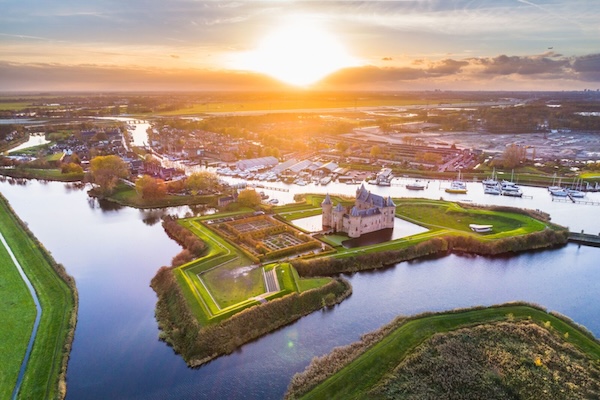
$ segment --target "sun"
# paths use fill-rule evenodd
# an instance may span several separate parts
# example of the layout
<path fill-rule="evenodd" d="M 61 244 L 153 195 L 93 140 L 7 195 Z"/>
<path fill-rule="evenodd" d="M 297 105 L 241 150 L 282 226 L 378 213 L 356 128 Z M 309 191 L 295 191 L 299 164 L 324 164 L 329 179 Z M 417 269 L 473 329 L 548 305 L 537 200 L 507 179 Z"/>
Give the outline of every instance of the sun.
<path fill-rule="evenodd" d="M 261 42 L 255 50 L 241 54 L 235 63 L 237 68 L 263 73 L 290 84 L 298 86 L 307 86 L 316 82 L 333 72 L 345 67 L 358 65 L 357 60 L 349 55 L 336 37 L 310 19 L 299 17 L 287 20 L 271 32 Z"/>

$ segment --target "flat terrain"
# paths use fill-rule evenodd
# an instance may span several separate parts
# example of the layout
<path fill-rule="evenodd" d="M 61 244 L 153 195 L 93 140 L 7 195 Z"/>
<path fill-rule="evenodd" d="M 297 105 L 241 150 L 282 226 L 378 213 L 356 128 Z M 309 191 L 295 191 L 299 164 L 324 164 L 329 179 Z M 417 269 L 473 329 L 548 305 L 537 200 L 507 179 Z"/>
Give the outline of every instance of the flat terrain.
<path fill-rule="evenodd" d="M 0 371 L 0 398 L 5 399 L 10 397 L 17 380 L 18 373 L 23 359 L 32 330 L 35 318 L 35 306 L 32 298 L 25 284 L 12 260 L 4 246 L 0 244 L 0 292 L 0 321 L 3 321 L 0 330 L 0 363 L 2 367 Z"/>
<path fill-rule="evenodd" d="M 43 398 L 61 398 L 65 392 L 64 382 L 59 381 L 65 367 L 75 321 L 72 316 L 76 303 L 75 296 L 63 279 L 59 277 L 52 265 L 52 260 L 39 243 L 22 228 L 4 200 L 0 196 L 0 229 L 13 253 L 27 274 L 38 295 L 43 310 L 38 331 L 19 396 L 24 399 Z M 10 369 L 3 364 L 2 380 L 9 383 L 0 385 L 0 394 L 4 394 L 6 387 L 12 392 L 24 352 L 23 341 L 27 342 L 31 332 L 33 302 L 29 303 L 24 297 L 22 287 L 14 278 L 13 274 L 4 270 L 12 267 L 12 262 L 4 263 L 6 254 L 0 251 L 0 258 L 3 267 L 2 276 L 6 276 L 11 282 L 2 280 L 2 285 L 6 284 L 9 291 L 2 290 L 2 300 L 6 306 L 16 306 L 25 313 L 25 317 L 10 314 L 3 318 L 0 328 L 0 337 L 12 338 L 2 342 L 1 360 L 10 363 Z M 12 289 L 16 289 L 16 293 L 12 294 Z"/>

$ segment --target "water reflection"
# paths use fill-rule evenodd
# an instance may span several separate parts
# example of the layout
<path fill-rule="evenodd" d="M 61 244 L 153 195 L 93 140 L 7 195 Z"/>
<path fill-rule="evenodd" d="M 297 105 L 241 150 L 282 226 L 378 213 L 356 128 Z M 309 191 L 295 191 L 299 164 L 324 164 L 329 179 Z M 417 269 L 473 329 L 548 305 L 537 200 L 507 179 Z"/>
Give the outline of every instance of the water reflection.
<path fill-rule="evenodd" d="M 97 204 L 102 211 L 105 212 L 114 212 L 120 210 L 124 208 L 124 206 L 106 199 L 95 199 L 97 200 Z"/>
<path fill-rule="evenodd" d="M 60 183 L 44 185 L 32 180 L 26 188 L 7 181 L 0 188 L 19 215 L 56 259 L 75 277 L 80 297 L 78 322 L 68 370 L 68 399 L 249 399 L 281 399 L 293 374 L 304 369 L 313 357 L 323 355 L 335 347 L 356 341 L 363 334 L 379 327 L 397 316 L 518 300 L 531 301 L 565 314 L 600 336 L 600 269 L 597 261 L 600 256 L 600 249 L 583 246 L 569 245 L 560 249 L 526 253 L 508 257 L 466 257 L 454 254 L 444 257 L 428 257 L 377 270 L 348 275 L 354 290 L 352 296 L 334 308 L 311 314 L 198 369 L 189 369 L 180 356 L 158 339 L 159 332 L 154 316 L 157 296 L 148 285 L 159 267 L 168 264 L 181 248 L 167 236 L 160 225 L 149 226 L 141 221 L 146 214 L 126 207 L 114 212 L 103 213 L 85 203 L 89 198 L 84 191 L 66 191 Z M 586 222 L 596 230 L 600 223 L 597 207 L 589 206 L 584 214 L 577 214 L 577 210 L 586 210 L 586 206 L 556 203 L 550 211 L 566 209 L 574 223 Z M 166 211 L 170 213 L 191 213 L 193 208 L 177 207 Z M 81 235 L 92 227 L 95 235 Z"/>
<path fill-rule="evenodd" d="M 168 210 L 162 209 L 152 209 L 148 210 L 138 210 L 142 216 L 142 220 L 146 225 L 151 226 L 161 221 L 162 217 L 168 214 Z"/>
<path fill-rule="evenodd" d="M 65 183 L 64 187 L 66 192 L 77 191 L 81 191 L 85 189 L 86 185 L 85 183 L 81 182 L 68 182 L 70 183 Z"/>

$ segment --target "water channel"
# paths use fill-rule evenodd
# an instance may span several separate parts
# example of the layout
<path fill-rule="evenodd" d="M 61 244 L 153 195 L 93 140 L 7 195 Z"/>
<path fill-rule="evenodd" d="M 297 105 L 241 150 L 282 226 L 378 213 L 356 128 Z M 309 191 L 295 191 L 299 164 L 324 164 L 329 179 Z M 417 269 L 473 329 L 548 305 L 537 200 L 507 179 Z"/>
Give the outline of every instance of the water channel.
<path fill-rule="evenodd" d="M 384 270 L 347 276 L 353 286 L 353 295 L 334 309 L 317 312 L 245 346 L 233 354 L 216 360 L 198 369 L 191 369 L 166 345 L 158 340 L 158 330 L 154 315 L 156 297 L 149 284 L 157 269 L 179 252 L 179 247 L 167 237 L 159 223 L 160 212 L 103 206 L 89 199 L 85 190 L 66 184 L 34 181 L 18 184 L 11 180 L 0 182 L 0 191 L 58 262 L 63 264 L 76 281 L 80 296 L 79 319 L 67 374 L 68 399 L 216 399 L 281 398 L 293 374 L 304 369 L 313 357 L 326 353 L 336 346 L 347 344 L 399 315 L 521 300 L 534 302 L 567 315 L 600 337 L 600 267 L 597 262 L 600 257 L 600 249 L 571 244 L 559 249 L 527 253 L 512 257 L 491 258 L 455 255 L 402 263 Z M 462 197 L 476 203 L 493 202 L 543 210 L 551 213 L 554 221 L 567 225 L 576 231 L 597 232 L 600 226 L 600 207 L 552 202 L 545 189 L 525 188 L 532 200 L 479 195 L 477 184 L 469 183 L 469 195 Z M 356 186 L 331 184 L 326 187 L 288 187 L 289 192 L 265 189 L 271 196 L 283 202 L 297 192 L 352 193 Z M 444 182 L 432 182 L 424 192 L 411 195 L 422 197 L 457 199 L 438 190 Z M 383 188 L 373 186 L 372 190 L 377 194 L 399 196 L 410 195 L 402 185 Z M 600 202 L 600 193 L 588 193 L 587 197 Z"/>

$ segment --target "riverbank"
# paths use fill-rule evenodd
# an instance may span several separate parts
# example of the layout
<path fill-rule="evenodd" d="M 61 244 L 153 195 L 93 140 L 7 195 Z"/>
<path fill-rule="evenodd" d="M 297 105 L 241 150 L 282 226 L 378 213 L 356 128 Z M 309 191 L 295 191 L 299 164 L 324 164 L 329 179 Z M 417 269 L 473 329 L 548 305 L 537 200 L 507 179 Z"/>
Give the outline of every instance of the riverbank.
<path fill-rule="evenodd" d="M 269 216 L 239 213 L 235 215 L 218 214 L 179 221 L 181 225 L 200 238 L 206 246 L 206 253 L 202 258 L 176 268 L 162 268 L 151 283 L 159 298 L 156 309 L 156 316 L 162 331 L 161 338 L 173 346 L 184 358 L 189 365 L 197 366 L 221 355 L 228 354 L 241 345 L 324 306 L 337 303 L 351 292 L 351 287 L 341 290 L 332 284 L 340 278 L 307 292 L 291 289 L 292 294 L 275 300 L 278 295 L 271 293 L 261 299 L 267 302 L 261 305 L 255 296 L 263 294 L 263 283 L 257 275 L 263 268 L 256 257 L 248 252 L 263 247 L 265 242 L 281 244 L 282 228 L 274 221 L 283 220 L 290 224 L 289 235 L 294 235 L 293 220 L 322 202 L 322 195 L 306 195 L 303 202 L 274 209 L 276 219 Z M 395 263 L 435 255 L 457 252 L 491 255 L 550 247 L 566 244 L 568 233 L 566 229 L 550 223 L 547 215 L 539 212 L 506 208 L 464 207 L 452 202 L 417 199 L 398 199 L 397 215 L 427 228 L 426 232 L 382 243 L 347 249 L 322 236 L 322 250 L 298 254 L 288 253 L 297 246 L 277 248 L 293 260 L 292 264 L 300 277 L 305 278 L 376 269 Z M 493 224 L 495 231 L 484 235 L 473 233 L 469 227 L 474 223 Z M 325 242 L 336 248 L 326 250 Z M 242 269 L 247 278 L 238 277 Z M 286 216 L 276 215 L 280 211 Z M 307 236 L 302 232 L 298 237 Z"/>
<path fill-rule="evenodd" d="M 523 303 L 512 303 L 498 306 L 473 308 L 440 313 L 426 313 L 410 317 L 399 317 L 376 331 L 364 335 L 361 341 L 336 349 L 327 355 L 314 359 L 304 372 L 295 375 L 286 395 L 287 399 L 313 399 L 388 398 L 399 390 L 418 396 L 427 388 L 429 394 L 438 397 L 460 390 L 463 394 L 508 392 L 519 393 L 518 397 L 533 398 L 551 392 L 559 398 L 577 398 L 597 395 L 600 388 L 596 379 L 590 376 L 599 372 L 597 361 L 600 357 L 600 342 L 589 332 L 564 316 L 548 312 L 541 307 Z M 588 374 L 573 377 L 573 368 L 580 368 Z M 408 374 L 412 377 L 409 383 L 402 377 Z M 445 340 L 446 348 L 435 347 Z M 411 363 L 409 372 L 404 371 L 407 363 Z M 467 338 L 465 343 L 458 343 L 461 337 Z M 495 379 L 487 378 L 496 371 Z M 569 384 L 572 378 L 578 384 Z"/>
<path fill-rule="evenodd" d="M 67 274 L 63 266 L 57 263 L 14 212 L 4 197 L 0 195 L 0 228 L 16 258 L 23 267 L 37 293 L 42 309 L 42 313 L 37 336 L 36 337 L 18 398 L 64 398 L 66 394 L 66 371 L 77 319 L 78 295 L 73 278 Z M 3 320 L 2 337 L 19 335 L 11 330 L 12 320 Z M 22 346 L 8 347 L 6 351 L 17 352 L 11 358 L 23 358 Z M 9 371 L 9 382 L 16 381 L 18 370 L 18 366 L 16 371 Z M 8 296 L 5 300 L 13 304 L 12 292 L 7 292 Z M 31 329 L 29 324 L 21 325 L 21 331 Z M 30 337 L 27 332 L 21 339 Z M 12 390 L 14 382 L 7 387 Z M 21 306 L 30 307 L 21 303 Z"/>
<path fill-rule="evenodd" d="M 120 205 L 140 209 L 165 208 L 182 206 L 205 205 L 211 207 L 216 207 L 217 203 L 217 197 L 213 195 L 167 195 L 158 199 L 145 199 L 137 193 L 134 187 L 123 183 L 119 183 L 113 192 L 109 195 L 102 196 L 93 189 L 88 192 L 91 197 L 101 198 Z"/>
<path fill-rule="evenodd" d="M 81 182 L 84 177 L 84 173 L 64 173 L 59 169 L 44 169 L 24 168 L 20 168 L 0 168 L 0 175 L 21 179 L 33 179 L 63 182 Z"/>

